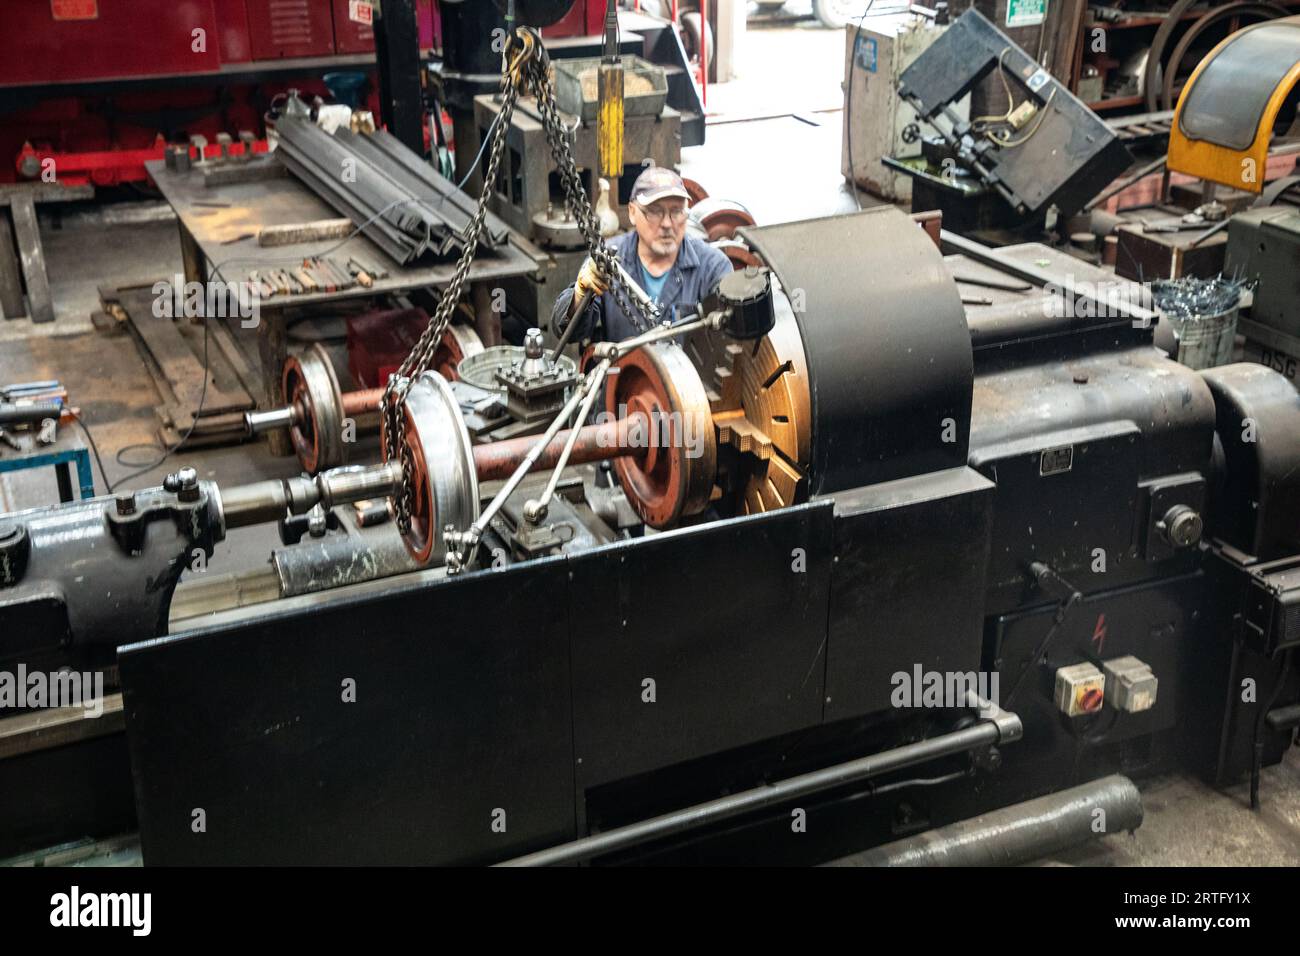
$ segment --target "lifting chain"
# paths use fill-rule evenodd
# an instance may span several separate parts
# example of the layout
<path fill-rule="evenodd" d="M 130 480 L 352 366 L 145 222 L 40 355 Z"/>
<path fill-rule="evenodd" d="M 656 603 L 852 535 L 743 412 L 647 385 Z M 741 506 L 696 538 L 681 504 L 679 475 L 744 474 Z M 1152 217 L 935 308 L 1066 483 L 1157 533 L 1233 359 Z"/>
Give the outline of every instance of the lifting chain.
<path fill-rule="evenodd" d="M 465 228 L 463 252 L 430 322 L 396 373 L 390 376 L 380 408 L 384 424 L 384 454 L 387 461 L 401 460 L 403 485 L 394 500 L 395 519 L 402 534 L 409 532 L 413 493 L 413 459 L 406 437 L 402 407 L 413 381 L 433 364 L 435 353 L 459 300 L 477 249 L 492 192 L 496 183 L 507 134 L 520 94 L 531 92 L 535 99 L 563 188 L 566 205 L 587 242 L 589 254 L 618 305 L 645 332 L 660 322 L 652 308 L 628 292 L 614 253 L 602 243 L 597 219 L 577 169 L 568 134 L 556 104 L 550 78 L 550 62 L 538 34 L 532 28 L 518 27 L 503 54 L 503 87 L 498 117 L 490 131 L 488 161 L 476 212 Z"/>

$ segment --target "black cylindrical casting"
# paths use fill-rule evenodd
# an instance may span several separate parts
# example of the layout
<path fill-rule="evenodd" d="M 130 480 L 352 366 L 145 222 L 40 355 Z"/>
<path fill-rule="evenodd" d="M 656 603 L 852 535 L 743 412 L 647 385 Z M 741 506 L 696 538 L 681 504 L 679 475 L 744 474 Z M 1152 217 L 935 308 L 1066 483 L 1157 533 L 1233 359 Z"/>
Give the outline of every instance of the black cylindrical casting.
<path fill-rule="evenodd" d="M 1115 775 L 1024 802 L 833 861 L 829 866 L 1007 866 L 1027 862 L 1107 834 L 1136 830 L 1144 818 L 1141 797 L 1135 785 L 1125 776 Z"/>

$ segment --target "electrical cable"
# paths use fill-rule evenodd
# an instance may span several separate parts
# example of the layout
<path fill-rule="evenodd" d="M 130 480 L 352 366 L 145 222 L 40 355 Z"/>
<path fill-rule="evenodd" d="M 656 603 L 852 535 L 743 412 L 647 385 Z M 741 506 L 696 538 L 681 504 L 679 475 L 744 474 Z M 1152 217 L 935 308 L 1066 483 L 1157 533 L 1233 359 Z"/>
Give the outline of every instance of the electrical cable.
<path fill-rule="evenodd" d="M 89 444 L 104 481 L 107 493 L 112 494 L 122 483 L 154 469 L 160 465 L 187 442 L 195 430 L 205 402 L 208 382 L 210 376 L 208 323 L 206 317 L 203 322 L 204 334 L 203 361 L 204 381 L 200 394 L 198 404 L 189 427 L 181 438 L 174 444 L 169 447 L 148 443 L 135 443 L 124 446 L 117 451 L 115 459 L 118 463 L 137 469 L 113 481 L 110 481 L 97 445 L 88 426 L 76 412 L 71 413 L 74 421 L 79 425 Z M 121 460 L 121 455 L 125 452 L 138 448 L 152 448 L 157 449 L 161 447 L 163 451 L 156 459 L 142 466 L 134 466 Z"/>
<path fill-rule="evenodd" d="M 1056 90 L 1054 87 L 1047 99 L 1038 111 L 1031 130 L 1020 138 L 1015 140 L 991 132 L 987 134 L 992 140 L 1004 148 L 1011 148 L 1020 146 L 1027 142 L 1036 134 L 1043 124 L 1049 106 L 1054 98 Z"/>
<path fill-rule="evenodd" d="M 953 772 L 936 777 L 922 778 L 913 778 L 896 781 L 877 786 L 867 791 L 867 795 L 872 796 L 887 793 L 895 790 L 918 786 L 924 787 L 935 786 L 965 778 L 970 774 L 967 770 Z"/>
<path fill-rule="evenodd" d="M 1017 139 L 1012 139 L 1006 131 L 994 132 L 983 127 L 1010 122 L 1011 117 L 1019 107 L 1015 102 L 1005 68 L 1004 57 L 1012 48 L 1007 45 L 999 54 L 997 65 L 997 72 L 1007 98 L 1008 107 L 1005 113 L 1000 115 L 994 114 L 977 117 L 970 121 L 972 129 L 1002 148 L 1012 148 L 1020 146 L 1029 141 L 1041 127 L 1046 115 L 1047 110 L 1054 98 L 1056 91 L 1054 86 L 1041 107 L 1037 109 L 1030 131 Z M 1023 102 L 1029 102 L 1028 98 Z"/>
<path fill-rule="evenodd" d="M 1106 709 L 1109 715 L 1109 720 L 1103 722 L 1099 720 L 1095 721 L 1082 733 L 1078 735 L 1079 742 L 1086 746 L 1094 745 L 1100 742 L 1107 736 L 1114 731 L 1123 712 L 1117 707 L 1112 706 Z"/>
<path fill-rule="evenodd" d="M 849 169 L 849 185 L 856 208 L 861 212 L 862 206 L 858 191 L 853 154 L 852 117 L 852 96 L 854 84 L 854 76 L 850 74 L 845 103 L 846 147 Z M 854 63 L 861 40 L 864 19 L 873 7 L 875 0 L 869 0 L 867 6 L 859 16 L 857 21 L 854 44 Z"/>
<path fill-rule="evenodd" d="M 1028 672 L 1040 662 L 1070 611 L 1083 599 L 1083 594 L 1063 579 L 1054 571 L 1049 568 L 1039 575 L 1040 582 L 1049 576 L 1070 589 L 1069 597 L 1060 602 L 1052 624 L 1032 654 L 1023 664 L 1014 681 L 1002 707 L 1009 710 Z"/>
<path fill-rule="evenodd" d="M 861 800 L 873 798 L 890 792 L 913 787 L 929 787 L 938 786 L 972 776 L 971 770 L 959 770 L 933 777 L 924 777 L 905 779 L 877 785 L 869 781 L 865 788 L 838 799 L 836 802 L 842 805 Z"/>
<path fill-rule="evenodd" d="M 81 430 L 89 445 L 101 475 L 104 479 L 105 485 L 108 486 L 107 472 L 104 466 L 98 447 L 90 430 L 81 418 L 79 412 L 70 407 L 68 411 L 73 420 Z"/>
<path fill-rule="evenodd" d="M 1007 122 L 1014 111 L 1015 105 L 1009 83 L 1006 78 L 1004 63 L 1004 57 L 1011 47 L 1006 45 L 999 54 L 997 65 L 998 74 L 1003 86 L 1008 103 L 1007 111 L 1003 114 L 991 114 L 974 118 L 970 121 L 973 128 L 977 124 Z"/>

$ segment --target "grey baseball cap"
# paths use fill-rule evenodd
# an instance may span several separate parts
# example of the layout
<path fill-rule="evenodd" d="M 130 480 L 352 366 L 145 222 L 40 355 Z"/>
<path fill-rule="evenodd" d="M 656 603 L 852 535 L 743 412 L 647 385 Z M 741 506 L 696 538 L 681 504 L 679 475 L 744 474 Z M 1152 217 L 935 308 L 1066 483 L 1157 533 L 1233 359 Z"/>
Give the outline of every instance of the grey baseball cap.
<path fill-rule="evenodd" d="M 645 169 L 636 179 L 631 190 L 630 199 L 643 207 L 664 198 L 677 197 L 688 200 L 690 196 L 684 185 L 682 178 L 675 172 L 667 168 L 651 166 Z"/>

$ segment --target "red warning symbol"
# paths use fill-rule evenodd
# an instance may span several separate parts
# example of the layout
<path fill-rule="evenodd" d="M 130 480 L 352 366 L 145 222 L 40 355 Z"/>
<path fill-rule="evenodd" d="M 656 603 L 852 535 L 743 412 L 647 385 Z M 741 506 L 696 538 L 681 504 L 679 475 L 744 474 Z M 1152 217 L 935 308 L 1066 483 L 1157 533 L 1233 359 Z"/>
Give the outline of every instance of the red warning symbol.
<path fill-rule="evenodd" d="M 1105 616 L 1104 612 L 1099 614 L 1094 630 L 1092 641 L 1095 647 L 1095 651 L 1099 656 L 1103 651 L 1107 630 Z"/>

